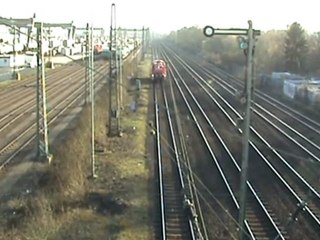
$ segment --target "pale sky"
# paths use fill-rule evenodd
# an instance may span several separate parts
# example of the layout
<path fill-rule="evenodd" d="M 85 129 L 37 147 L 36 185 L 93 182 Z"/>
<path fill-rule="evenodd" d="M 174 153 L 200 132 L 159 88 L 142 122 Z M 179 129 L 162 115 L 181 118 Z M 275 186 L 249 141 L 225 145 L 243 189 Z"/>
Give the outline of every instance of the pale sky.
<path fill-rule="evenodd" d="M 220 1 L 210 0 L 160 0 L 156 1 L 144 0 L 92 0 L 88 1 L 82 0 L 6 0 L 1 6 L 0 16 L 4 17 L 23 18 L 30 18 L 35 12 L 39 20 L 50 22 L 69 22 L 73 20 L 77 27 L 84 27 L 86 23 L 93 23 L 93 26 L 109 28 L 110 22 L 110 10 L 112 2 L 116 4 L 117 26 L 129 28 L 135 28 L 150 27 L 151 30 L 164 33 L 179 29 L 185 26 L 188 27 L 196 25 L 203 28 L 206 25 L 210 25 L 216 28 L 247 28 L 249 19 L 253 21 L 253 28 L 265 31 L 272 29 L 286 29 L 288 24 L 289 25 L 296 21 L 302 25 L 302 27 L 310 33 L 320 31 L 320 25 L 319 0 L 306 0 L 302 1 L 294 0 L 225 0 Z"/>

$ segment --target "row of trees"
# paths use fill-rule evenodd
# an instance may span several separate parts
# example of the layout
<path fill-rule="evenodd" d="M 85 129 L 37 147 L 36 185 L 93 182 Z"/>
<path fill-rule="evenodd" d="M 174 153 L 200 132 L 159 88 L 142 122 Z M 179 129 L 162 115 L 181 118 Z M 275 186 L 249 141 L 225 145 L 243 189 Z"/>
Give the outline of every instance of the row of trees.
<path fill-rule="evenodd" d="M 273 71 L 288 71 L 294 73 L 308 75 L 316 75 L 320 76 L 320 33 L 308 34 L 306 32 L 299 23 L 295 22 L 286 30 L 272 30 L 267 32 L 263 32 L 257 39 L 255 50 L 256 67 L 258 73 L 270 73 Z M 238 46 L 238 42 L 235 36 L 215 36 L 211 38 L 206 38 L 203 34 L 203 28 L 191 27 L 189 28 L 184 28 L 174 32 L 171 32 L 167 39 L 172 42 L 179 45 L 182 49 L 191 53 L 204 56 L 207 59 L 231 71 L 235 71 L 245 65 L 245 56 Z"/>

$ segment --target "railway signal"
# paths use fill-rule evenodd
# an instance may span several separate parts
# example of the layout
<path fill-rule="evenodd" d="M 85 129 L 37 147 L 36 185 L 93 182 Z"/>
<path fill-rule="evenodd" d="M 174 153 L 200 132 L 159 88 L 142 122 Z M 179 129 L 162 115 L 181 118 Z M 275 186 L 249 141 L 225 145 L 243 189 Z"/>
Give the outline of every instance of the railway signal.
<path fill-rule="evenodd" d="M 245 36 L 248 38 L 246 39 L 242 37 L 238 38 L 240 41 L 239 47 L 244 50 L 247 59 L 246 68 L 245 100 L 246 108 L 245 106 L 244 125 L 242 130 L 243 134 L 242 162 L 241 167 L 240 194 L 240 206 L 239 217 L 240 235 L 240 239 L 245 239 L 245 226 L 246 202 L 247 180 L 247 175 L 249 158 L 250 124 L 250 114 L 252 95 L 253 95 L 252 88 L 253 57 L 255 37 L 261 34 L 260 30 L 254 30 L 252 27 L 252 21 L 249 20 L 248 23 L 249 27 L 246 29 L 235 28 L 225 29 L 214 28 L 211 26 L 204 26 L 203 32 L 206 37 L 212 37 L 215 35 L 226 35 L 241 36 Z"/>

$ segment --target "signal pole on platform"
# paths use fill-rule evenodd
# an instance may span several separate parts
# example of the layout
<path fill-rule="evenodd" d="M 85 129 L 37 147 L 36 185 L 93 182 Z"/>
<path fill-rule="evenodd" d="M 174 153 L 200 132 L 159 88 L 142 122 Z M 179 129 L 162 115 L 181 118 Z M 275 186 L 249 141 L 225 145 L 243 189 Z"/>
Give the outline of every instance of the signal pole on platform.
<path fill-rule="evenodd" d="M 248 21 L 249 29 L 215 29 L 209 25 L 204 28 L 204 36 L 211 37 L 215 35 L 229 35 L 246 36 L 247 39 L 240 37 L 240 48 L 243 49 L 247 59 L 246 66 L 245 102 L 246 106 L 245 109 L 244 122 L 244 126 L 242 130 L 243 134 L 242 155 L 241 173 L 240 186 L 240 201 L 239 218 L 240 238 L 241 240 L 245 239 L 245 235 L 247 234 L 245 225 L 246 217 L 246 203 L 247 181 L 248 177 L 247 174 L 248 170 L 249 154 L 250 130 L 250 120 L 252 93 L 252 80 L 253 62 L 254 46 L 255 36 L 260 35 L 260 31 L 252 29 L 252 21 Z"/>

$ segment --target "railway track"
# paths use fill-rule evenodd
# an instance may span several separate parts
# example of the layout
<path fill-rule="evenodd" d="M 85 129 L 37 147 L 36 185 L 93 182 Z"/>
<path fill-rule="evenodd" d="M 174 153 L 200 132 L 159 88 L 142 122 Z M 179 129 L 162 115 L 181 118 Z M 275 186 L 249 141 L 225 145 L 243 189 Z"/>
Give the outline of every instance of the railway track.
<path fill-rule="evenodd" d="M 299 123 L 308 129 L 313 131 L 318 134 L 320 134 L 320 124 L 317 118 L 310 117 L 304 114 L 280 101 L 274 97 L 263 92 L 262 90 L 256 89 L 255 94 L 256 100 L 262 100 L 258 102 L 263 105 L 263 107 L 269 109 L 271 106 L 272 112 L 283 113 L 288 117 L 293 120 Z M 227 86 L 233 91 L 240 88 L 243 88 L 243 82 L 231 75 L 225 72 L 213 65 L 209 65 L 214 68 L 211 71 L 207 68 L 203 68 L 207 73 L 212 74 L 216 77 L 222 79 L 228 77 L 229 83 L 225 82 L 225 86 Z M 276 115 L 281 115 L 280 113 Z"/>
<path fill-rule="evenodd" d="M 36 97 L 36 89 L 35 87 L 30 91 L 24 91 L 21 93 L 13 94 L 13 99 L 17 99 L 13 105 L 12 101 L 7 104 L 5 105 L 9 106 L 16 106 L 13 108 L 9 108 L 2 104 L 3 108 L 6 112 L 0 119 L 0 135 L 6 128 L 7 130 L 9 126 L 14 127 L 14 123 L 23 118 L 29 117 L 35 111 Z M 81 85 L 74 80 L 70 82 L 70 79 L 76 79 L 83 78 L 84 74 L 84 70 L 80 68 L 78 69 L 72 69 L 65 74 L 71 74 L 66 76 L 60 75 L 54 77 L 56 78 L 49 79 L 53 81 L 56 80 L 55 84 L 48 84 L 46 89 L 48 102 L 49 103 L 55 106 L 56 104 L 51 102 L 56 100 L 57 97 L 63 97 L 67 96 L 71 89 L 75 90 Z M 22 100 L 18 97 L 22 95 Z M 69 80 L 68 84 L 65 83 Z M 64 89 L 61 89 L 63 85 Z M 22 120 L 25 121 L 25 119 Z"/>
<path fill-rule="evenodd" d="M 286 174 L 282 174 L 278 173 L 279 176 L 282 175 L 283 181 L 287 183 L 291 186 L 291 194 L 295 196 L 295 200 L 301 204 L 305 201 L 308 201 L 308 206 L 306 210 L 312 217 L 315 227 L 319 227 L 320 213 L 320 200 L 318 191 L 319 189 L 319 184 L 317 184 L 317 178 L 315 183 L 313 179 L 307 180 L 308 176 L 304 177 L 295 169 L 294 162 L 295 159 L 290 159 L 283 157 L 282 153 L 273 147 L 274 144 L 270 144 L 271 136 L 268 131 L 263 135 L 269 137 L 269 141 L 259 133 L 253 126 L 251 129 L 257 137 L 257 141 L 261 141 L 256 145 L 266 145 L 276 157 L 270 159 L 272 166 L 276 169 L 280 169 L 287 168 Z M 279 127 L 273 123 L 266 117 L 255 109 L 252 111 L 273 127 L 299 148 L 306 153 L 305 159 L 311 158 L 315 161 L 319 162 L 319 145 L 311 141 L 304 135 L 300 133 L 280 119 L 277 120 L 287 128 L 296 133 L 296 137 L 291 137 Z M 258 104 L 255 104 L 259 110 L 262 109 L 264 113 L 274 118 L 278 118 L 267 110 L 263 108 Z M 314 153 L 310 151 L 305 145 L 310 145 L 314 147 L 313 151 L 317 151 Z M 238 118 L 242 118 L 240 114 L 233 109 L 233 111 Z M 296 140 L 297 138 L 301 138 L 300 141 L 304 140 L 306 144 L 304 145 Z M 313 127 L 304 122 L 304 125 L 309 126 L 311 130 Z M 261 123 L 253 125 L 261 127 Z M 262 127 L 260 131 L 267 129 L 267 125 L 265 129 Z M 290 147 L 286 151 L 293 151 Z M 309 119 L 308 122 L 314 122 L 313 120 Z M 297 152 L 298 156 L 303 154 Z M 273 159 L 278 159 L 281 161 L 276 161 Z M 313 186 L 308 182 L 312 182 L 314 186 Z"/>
<path fill-rule="evenodd" d="M 36 75 L 34 78 L 17 83 L 16 88 L 12 90 L 10 89 L 4 89 L 0 100 L 1 112 L 0 116 L 1 118 L 0 122 L 3 122 L 5 119 L 18 114 L 20 110 L 31 104 L 35 104 L 36 84 Z M 76 82 L 80 76 L 83 77 L 84 68 L 82 66 L 74 64 L 76 65 L 70 65 L 59 68 L 59 71 L 55 72 L 50 72 L 46 77 L 47 92 L 51 92 L 51 89 L 56 89 L 60 87 L 64 89 L 72 84 L 76 85 L 81 82 Z M 96 62 L 97 66 L 102 63 Z"/>
<path fill-rule="evenodd" d="M 240 167 L 236 163 L 234 158 L 215 128 L 209 118 L 202 106 L 192 92 L 183 79 L 191 78 L 186 74 L 180 78 L 180 83 L 176 81 L 177 86 L 182 95 L 189 94 L 183 98 L 190 107 L 188 107 L 191 115 L 193 116 L 193 120 L 197 126 L 198 129 L 201 134 L 203 142 L 206 146 L 221 177 L 221 184 L 226 185 L 225 192 L 220 192 L 218 193 L 224 196 L 230 196 L 229 203 L 231 199 L 232 205 L 228 205 L 229 210 L 232 212 L 239 211 L 239 204 L 237 199 L 238 197 L 239 187 L 237 179 L 240 179 Z M 249 182 L 248 186 L 250 190 L 249 197 L 250 201 L 248 201 L 247 208 L 248 213 L 247 218 L 248 222 L 246 226 L 248 231 L 252 235 L 248 238 L 259 239 L 270 239 L 278 234 L 282 235 L 281 230 L 280 230 L 262 202 Z M 221 141 L 220 142 L 223 149 L 223 161 L 217 158 L 214 152 L 218 150 L 212 148 L 211 146 L 219 147 L 213 143 Z M 215 140 L 209 132 L 213 132 L 216 136 Z M 191 99 L 194 101 L 189 101 L 186 99 Z"/>
<path fill-rule="evenodd" d="M 319 162 L 320 148 L 320 123 L 299 113 L 298 111 L 294 110 L 275 99 L 257 90 L 256 95 L 256 100 L 252 109 L 255 114 L 260 118 L 262 118 L 269 123 L 269 125 L 276 129 L 290 141 L 291 141 L 309 155 L 315 161 Z M 232 81 L 233 85 L 229 82 L 222 81 L 223 79 L 207 69 L 201 68 L 206 77 L 214 78 L 219 86 L 227 92 L 234 96 L 236 92 L 240 92 L 243 87 L 241 82 L 234 80 Z M 229 75 L 227 79 L 233 79 Z"/>
<path fill-rule="evenodd" d="M 18 98 L 22 97 L 20 93 L 24 94 L 26 91 L 27 93 L 26 88 L 29 88 L 36 85 L 36 75 L 37 73 L 35 69 L 32 75 L 26 77 L 26 79 L 19 81 L 16 82 L 10 86 L 0 89 L 0 106 L 4 103 L 8 103 L 8 100 L 12 101 L 10 99 L 14 100 L 14 96 L 16 96 L 16 94 L 19 94 Z M 71 64 L 66 64 L 66 65 L 53 69 L 46 70 L 47 77 L 47 81 L 50 82 L 50 79 L 53 78 L 63 77 L 63 76 L 71 73 L 74 71 L 73 67 L 81 69 L 81 65 Z M 27 94 L 23 96 L 28 96 Z M 32 92 L 32 90 L 29 91 Z"/>
<path fill-rule="evenodd" d="M 35 108 L 34 104 L 34 100 L 31 99 L 28 103 L 27 107 L 30 107 L 26 109 L 21 108 L 21 112 L 1 127 L 1 134 L 7 136 L 9 134 L 3 131 L 7 129 L 13 132 L 10 138 L 7 138 L 7 142 L 2 145 L 0 151 L 0 170 L 9 163 L 30 143 L 35 139 L 35 116 L 30 109 Z M 75 82 L 70 82 L 70 88 L 65 88 L 65 86 L 57 84 L 50 88 L 50 93 L 48 97 L 52 97 L 53 106 L 48 112 L 48 122 L 51 127 L 56 124 L 59 117 L 60 116 L 69 110 L 72 110 L 73 106 L 79 106 L 80 103 L 84 101 L 84 89 L 79 81 L 76 80 L 83 78 L 84 74 L 83 68 L 73 73 L 72 78 Z M 95 75 L 95 84 L 101 82 L 105 75 L 101 75 L 101 69 L 105 69 L 105 65 L 101 65 L 97 70 L 99 73 Z M 22 124 L 21 122 L 29 119 L 29 121 Z M 29 116 L 29 118 L 25 118 L 25 114 Z M 64 87 L 63 91 L 60 87 Z M 65 77 L 61 82 L 66 79 Z"/>
<path fill-rule="evenodd" d="M 156 138 L 155 150 L 156 150 L 157 163 L 155 169 L 157 195 L 159 210 L 156 219 L 156 228 L 157 229 L 155 236 L 156 239 L 198 239 L 194 230 L 193 225 L 188 206 L 184 206 L 184 200 L 187 197 L 184 193 L 184 182 L 182 174 L 181 165 L 179 164 L 179 153 L 178 153 L 171 115 L 169 109 L 167 95 L 161 84 L 154 84 L 154 102 Z"/>
<path fill-rule="evenodd" d="M 212 100 L 215 99 L 212 95 L 210 98 L 215 104 L 219 103 L 221 112 L 222 112 L 226 115 L 226 119 L 231 123 L 233 127 L 237 127 L 237 118 L 241 118 L 241 115 L 237 112 L 235 112 L 230 103 L 223 99 L 221 95 L 214 89 L 197 73 L 189 67 L 187 63 L 183 62 L 183 66 L 188 66 L 186 67 L 192 74 L 192 84 L 190 80 L 189 85 L 202 85 L 203 92 L 207 92 L 208 96 L 211 92 L 220 97 L 215 97 L 220 100 Z M 301 177 L 297 177 L 301 180 L 289 180 L 289 178 L 283 179 L 280 175 L 288 175 L 281 173 L 278 166 L 278 170 L 274 169 L 273 173 L 269 172 L 273 179 L 277 175 L 276 179 L 278 180 L 277 184 L 285 186 L 284 189 L 288 189 L 288 187 L 296 185 L 299 181 L 303 181 Z M 310 194 L 310 190 L 312 193 L 312 188 L 308 187 L 301 190 L 296 188 L 295 191 L 290 191 L 292 192 L 287 194 L 291 196 L 291 202 L 294 207 L 296 202 L 301 203 L 305 197 L 306 191 Z M 260 156 L 259 158 L 263 160 L 268 167 L 267 169 L 272 169 L 273 167 L 273 163 L 277 161 L 273 158 L 274 162 L 272 163 L 263 155 L 267 154 L 264 150 L 264 154 L 262 154 L 258 147 L 255 146 L 253 142 L 251 142 L 251 146 L 256 153 Z M 317 229 L 318 225 L 317 226 L 318 207 L 316 207 L 312 210 L 307 207 L 305 212 L 310 212 L 307 218 L 311 217 L 312 221 L 315 225 L 315 229 Z M 311 207 L 312 208 L 318 204 L 312 202 Z M 313 199 L 317 198 L 316 192 L 314 190 L 315 196 L 314 194 Z M 294 199 L 293 195 L 300 196 L 300 197 Z M 274 216 L 274 211 L 270 211 L 270 214 Z M 268 146 L 265 140 L 263 144 Z M 262 194 L 258 186 L 260 196 Z M 283 170 L 283 166 L 281 171 L 286 171 L 288 170 Z M 291 212 L 294 212 L 294 209 L 291 209 Z M 253 132 L 254 130 L 252 127 L 251 129 Z M 196 90 L 197 93 L 200 90 Z M 316 199 L 312 201 L 317 201 Z M 284 222 L 281 224 L 285 224 Z M 205 78 L 208 79 L 208 77 Z M 273 171 L 269 170 L 267 171 Z"/>

